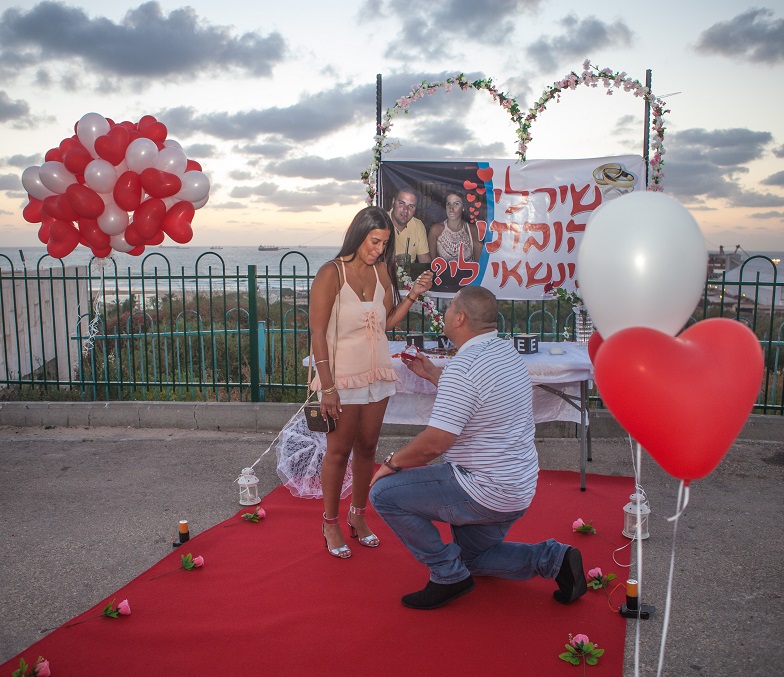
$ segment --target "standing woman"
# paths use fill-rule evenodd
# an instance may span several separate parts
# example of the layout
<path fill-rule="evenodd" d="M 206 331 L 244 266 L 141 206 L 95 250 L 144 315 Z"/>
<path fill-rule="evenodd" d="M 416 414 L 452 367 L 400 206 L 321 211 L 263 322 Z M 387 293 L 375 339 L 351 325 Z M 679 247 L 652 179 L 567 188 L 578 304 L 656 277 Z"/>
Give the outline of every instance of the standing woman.
<path fill-rule="evenodd" d="M 457 260 L 461 243 L 463 246 L 463 257 L 466 262 L 478 262 L 481 254 L 482 244 L 475 224 L 470 224 L 465 220 L 464 213 L 465 200 L 460 192 L 451 192 L 446 195 L 445 208 L 447 217 L 445 221 L 432 224 L 427 235 L 431 258 L 441 257 L 448 261 Z"/>
<path fill-rule="evenodd" d="M 328 414 L 336 420 L 336 429 L 328 435 L 321 473 L 324 508 L 322 531 L 328 552 L 335 557 L 346 558 L 352 556 L 339 525 L 340 494 L 349 456 L 352 452 L 352 501 L 347 520 L 351 536 L 358 537 L 361 545 L 377 548 L 379 540 L 367 526 L 364 515 L 374 465 L 376 448 L 388 399 L 395 391 L 396 376 L 392 366 L 385 332 L 403 319 L 418 296 L 428 290 L 432 283 L 432 273 L 428 270 L 417 279 L 408 295 L 401 300 L 397 284 L 393 225 L 387 213 L 377 207 L 366 207 L 355 216 L 345 235 L 343 245 L 336 258 L 321 267 L 313 281 L 309 314 L 312 348 L 317 374 L 311 388 L 320 393 L 322 415 Z"/>

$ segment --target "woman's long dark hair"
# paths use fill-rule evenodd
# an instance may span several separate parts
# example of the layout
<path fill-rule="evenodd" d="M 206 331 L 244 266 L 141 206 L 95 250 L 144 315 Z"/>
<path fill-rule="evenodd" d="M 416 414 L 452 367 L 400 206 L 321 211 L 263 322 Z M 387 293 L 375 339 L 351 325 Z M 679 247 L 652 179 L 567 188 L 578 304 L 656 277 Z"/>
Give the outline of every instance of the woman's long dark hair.
<path fill-rule="evenodd" d="M 389 231 L 390 235 L 384 252 L 383 259 L 392 283 L 393 295 L 395 304 L 400 302 L 400 295 L 397 276 L 397 266 L 395 260 L 395 229 L 387 212 L 376 206 L 370 206 L 359 211 L 354 217 L 345 234 L 343 244 L 336 258 L 346 257 L 346 261 L 352 261 L 356 256 L 357 251 L 372 230 L 380 229 Z"/>

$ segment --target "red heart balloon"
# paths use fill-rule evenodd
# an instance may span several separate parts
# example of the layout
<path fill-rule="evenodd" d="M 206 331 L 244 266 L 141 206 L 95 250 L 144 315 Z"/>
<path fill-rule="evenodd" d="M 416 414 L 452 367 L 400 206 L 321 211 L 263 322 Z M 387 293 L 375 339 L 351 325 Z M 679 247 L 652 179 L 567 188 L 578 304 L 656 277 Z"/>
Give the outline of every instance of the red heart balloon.
<path fill-rule="evenodd" d="M 125 211 L 133 211 L 140 205 L 142 197 L 142 187 L 139 175 L 135 171 L 128 170 L 120 175 L 116 181 L 112 193 L 116 205 Z"/>
<path fill-rule="evenodd" d="M 167 212 L 163 219 L 162 226 L 163 232 L 176 242 L 180 244 L 184 244 L 190 241 L 193 235 L 191 224 L 195 211 L 192 203 L 185 201 L 180 201 L 173 205 Z"/>
<path fill-rule="evenodd" d="M 706 476 L 717 466 L 741 430 L 759 394 L 763 371 L 763 355 L 757 336 L 740 322 L 724 318 L 715 318 L 698 322 L 676 338 L 650 328 L 634 327 L 616 332 L 603 342 L 595 357 L 595 379 L 603 401 L 619 422 L 651 455 L 668 473 L 687 482 Z"/>
<path fill-rule="evenodd" d="M 91 247 L 91 251 L 96 258 L 104 258 L 109 256 L 112 251 L 112 246 L 100 248 L 98 247 Z"/>
<path fill-rule="evenodd" d="M 587 345 L 587 349 L 591 362 L 595 364 L 596 355 L 603 342 L 603 338 L 598 331 L 594 331 L 594 332 L 590 337 Z"/>
<path fill-rule="evenodd" d="M 145 249 L 146 248 L 142 245 L 136 247 L 129 252 L 128 253 L 129 255 L 134 256 L 139 256 L 144 253 Z"/>
<path fill-rule="evenodd" d="M 51 161 L 62 162 L 63 158 L 63 154 L 59 148 L 53 148 L 48 150 L 45 156 L 45 161 Z"/>
<path fill-rule="evenodd" d="M 141 129 L 158 121 L 154 116 L 147 114 L 142 116 L 136 126 L 137 129 Z"/>
<path fill-rule="evenodd" d="M 139 128 L 139 133 L 143 136 L 157 143 L 163 143 L 166 139 L 168 131 L 166 127 L 162 122 L 155 121 L 142 127 L 141 122 Z"/>
<path fill-rule="evenodd" d="M 45 220 L 42 222 L 37 234 L 38 238 L 43 244 L 47 244 L 49 240 L 50 234 L 50 230 L 51 220 L 44 217 Z"/>
<path fill-rule="evenodd" d="M 102 231 L 98 225 L 97 221 L 93 219 L 79 219 L 78 226 L 81 236 L 93 250 L 98 249 L 103 249 L 107 248 L 111 249 L 110 236 Z"/>
<path fill-rule="evenodd" d="M 30 223 L 39 223 L 42 219 L 42 201 L 29 195 L 28 194 L 29 202 L 24 208 L 22 213 L 24 220 Z"/>
<path fill-rule="evenodd" d="M 79 218 L 79 214 L 74 211 L 65 195 L 54 195 L 46 197 L 43 201 L 42 207 L 42 211 L 53 218 L 68 221 L 74 221 Z"/>
<path fill-rule="evenodd" d="M 142 240 L 146 240 L 152 238 L 161 228 L 162 221 L 166 212 L 166 205 L 161 199 L 155 198 L 149 198 L 143 202 L 139 206 L 134 212 L 132 222 L 136 231 Z"/>
<path fill-rule="evenodd" d="M 80 242 L 80 233 L 72 223 L 59 219 L 55 219 L 51 224 L 49 231 L 49 239 L 47 243 L 47 251 L 49 255 L 55 258 L 63 258 L 72 252 Z"/>
<path fill-rule="evenodd" d="M 202 166 L 198 162 L 194 160 L 188 159 L 186 163 L 186 172 L 191 171 L 202 171 Z"/>
<path fill-rule="evenodd" d="M 95 219 L 102 214 L 105 208 L 105 204 L 100 196 L 94 191 L 85 185 L 75 184 L 71 184 L 66 189 L 65 196 L 73 210 L 77 213 L 79 217 L 90 219 Z"/>
<path fill-rule="evenodd" d="M 116 125 L 106 134 L 95 139 L 95 149 L 97 154 L 103 159 L 115 166 L 119 165 L 125 158 L 126 151 L 130 141 L 130 132 L 124 125 Z"/>
<path fill-rule="evenodd" d="M 94 159 L 89 152 L 81 143 L 70 148 L 62 154 L 64 166 L 67 170 L 76 175 L 83 174 L 85 167 Z"/>
<path fill-rule="evenodd" d="M 143 170 L 140 176 L 142 186 L 149 195 L 156 198 L 163 198 L 172 196 L 179 192 L 182 187 L 182 183 L 179 177 L 174 174 L 153 168 L 148 168 Z"/>

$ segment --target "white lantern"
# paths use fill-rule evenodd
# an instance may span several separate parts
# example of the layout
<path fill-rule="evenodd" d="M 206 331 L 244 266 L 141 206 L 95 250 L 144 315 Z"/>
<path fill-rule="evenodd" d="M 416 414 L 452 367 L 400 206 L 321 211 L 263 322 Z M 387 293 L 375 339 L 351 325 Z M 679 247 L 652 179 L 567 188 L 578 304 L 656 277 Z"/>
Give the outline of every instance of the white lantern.
<path fill-rule="evenodd" d="M 621 533 L 628 538 L 633 539 L 638 536 L 642 540 L 649 538 L 648 523 L 648 517 L 651 511 L 645 496 L 642 494 L 633 493 L 630 497 L 630 502 L 623 507 L 624 515 L 624 527 Z M 638 506 L 639 508 L 639 530 L 638 527 Z"/>
<path fill-rule="evenodd" d="M 239 501 L 241 505 L 254 505 L 260 503 L 261 499 L 258 494 L 258 488 L 259 480 L 256 476 L 252 467 L 248 467 L 243 469 L 240 476 L 236 481 L 239 486 L 240 499 Z"/>

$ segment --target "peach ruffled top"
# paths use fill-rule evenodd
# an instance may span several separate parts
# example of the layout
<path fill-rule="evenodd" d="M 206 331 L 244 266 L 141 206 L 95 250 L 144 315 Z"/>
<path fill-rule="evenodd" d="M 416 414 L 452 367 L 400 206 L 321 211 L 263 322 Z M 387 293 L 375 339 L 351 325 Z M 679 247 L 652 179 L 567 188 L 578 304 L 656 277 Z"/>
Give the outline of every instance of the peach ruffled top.
<path fill-rule="evenodd" d="M 396 381 L 397 377 L 392 366 L 386 335 L 386 310 L 384 304 L 385 293 L 375 268 L 376 283 L 372 302 L 363 302 L 346 280 L 344 261 L 340 261 L 342 270 L 340 291 L 332 310 L 326 333 L 330 366 L 335 376 L 335 384 L 339 390 L 366 387 L 377 381 Z M 317 374 L 311 384 L 312 391 L 321 391 L 320 379 Z M 338 314 L 337 347 L 334 346 L 336 335 L 335 325 Z"/>

